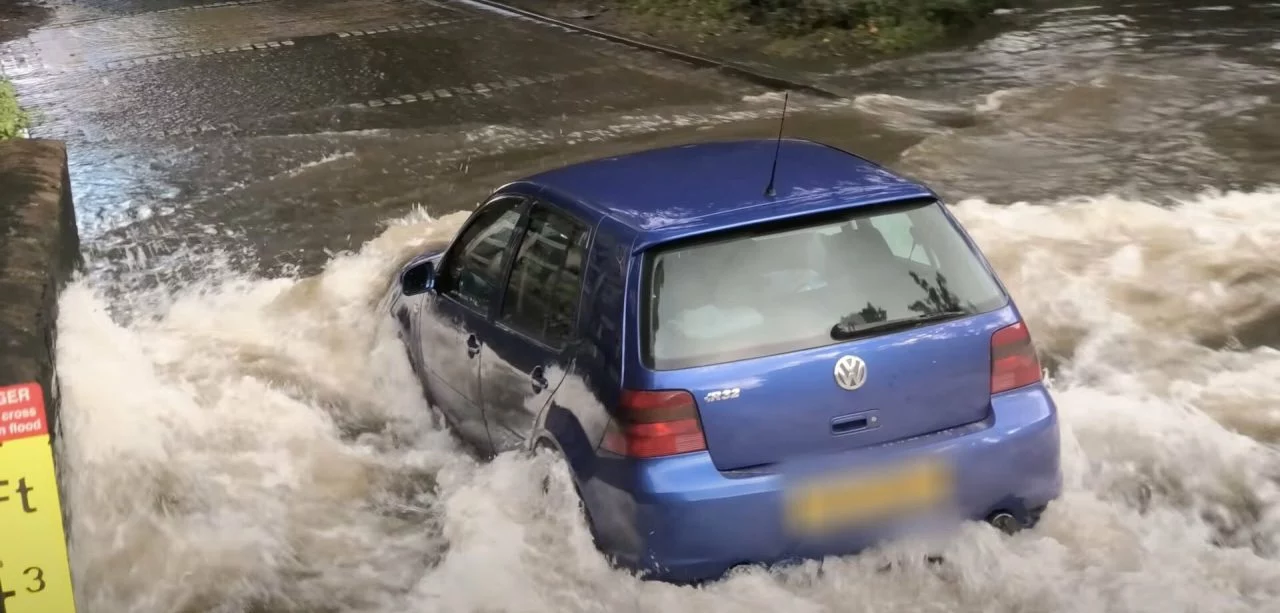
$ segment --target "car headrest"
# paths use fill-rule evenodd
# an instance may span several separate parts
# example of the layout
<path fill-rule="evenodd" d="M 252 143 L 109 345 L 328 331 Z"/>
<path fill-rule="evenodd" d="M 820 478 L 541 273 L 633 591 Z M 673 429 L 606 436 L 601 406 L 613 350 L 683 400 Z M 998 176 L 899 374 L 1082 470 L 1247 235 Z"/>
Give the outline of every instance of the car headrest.
<path fill-rule="evenodd" d="M 839 236 L 840 241 L 848 252 L 857 259 L 868 261 L 883 261 L 893 255 L 892 251 L 882 233 L 866 220 L 858 221 L 855 229 L 844 228 Z"/>
<path fill-rule="evenodd" d="M 583 250 L 578 248 L 572 248 L 567 251 L 564 267 L 565 271 L 574 274 L 580 274 L 582 270 Z"/>

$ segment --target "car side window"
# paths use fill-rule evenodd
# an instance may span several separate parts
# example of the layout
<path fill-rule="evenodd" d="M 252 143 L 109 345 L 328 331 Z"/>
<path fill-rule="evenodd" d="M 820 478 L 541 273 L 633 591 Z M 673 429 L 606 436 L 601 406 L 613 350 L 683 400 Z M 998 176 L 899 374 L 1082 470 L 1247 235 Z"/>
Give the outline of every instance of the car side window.
<path fill-rule="evenodd" d="M 521 238 L 515 257 L 499 320 L 503 323 L 554 348 L 562 348 L 573 336 L 579 305 L 582 270 L 589 233 L 588 227 L 571 218 L 544 205 L 535 205 L 530 215 L 528 230 Z"/>
<path fill-rule="evenodd" d="M 498 293 L 501 283 L 504 262 L 510 243 L 521 217 L 521 198 L 504 198 L 489 203 L 459 237 L 446 257 L 437 284 L 440 291 L 479 311 L 487 311 Z"/>

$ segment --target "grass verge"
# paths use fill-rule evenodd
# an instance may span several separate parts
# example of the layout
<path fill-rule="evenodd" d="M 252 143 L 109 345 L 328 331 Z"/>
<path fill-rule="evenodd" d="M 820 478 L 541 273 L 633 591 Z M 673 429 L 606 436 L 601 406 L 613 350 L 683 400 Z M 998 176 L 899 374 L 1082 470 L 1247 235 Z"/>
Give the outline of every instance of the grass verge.
<path fill-rule="evenodd" d="M 18 104 L 16 92 L 11 83 L 0 79 L 0 140 L 15 138 L 21 135 L 23 129 L 27 127 L 28 117 Z"/>
<path fill-rule="evenodd" d="M 498 0 L 505 3 L 568 20 L 590 27 L 717 57 L 732 58 L 737 62 L 802 72 L 818 66 L 845 66 L 902 54 L 942 47 L 979 34 L 1005 22 L 996 11 L 1024 4 L 1029 0 Z"/>
<path fill-rule="evenodd" d="M 898 53 L 924 47 L 967 32 L 984 22 L 998 9 L 1009 8 L 1015 0 L 616 0 L 621 10 L 652 21 L 654 26 L 685 30 L 700 37 L 724 36 L 736 32 L 769 39 L 764 52 L 785 56 L 850 52 L 877 54 Z"/>

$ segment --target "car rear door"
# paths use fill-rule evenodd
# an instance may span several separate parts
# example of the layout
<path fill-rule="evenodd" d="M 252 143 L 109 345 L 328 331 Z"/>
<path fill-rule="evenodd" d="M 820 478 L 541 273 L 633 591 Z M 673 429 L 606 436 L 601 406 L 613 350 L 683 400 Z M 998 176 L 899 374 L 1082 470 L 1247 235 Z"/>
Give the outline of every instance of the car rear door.
<path fill-rule="evenodd" d="M 1015 309 L 980 257 L 937 202 L 910 202 L 854 209 L 837 218 L 824 217 L 785 226 L 766 226 L 713 240 L 672 247 L 650 258 L 650 286 L 658 288 L 649 299 L 650 368 L 634 372 L 636 388 L 688 390 L 696 399 L 707 446 L 716 467 L 727 470 L 777 463 L 812 454 L 832 453 L 886 444 L 980 422 L 989 416 L 992 391 L 993 334 L 1019 320 Z"/>
<path fill-rule="evenodd" d="M 501 293 L 502 281 L 524 207 L 524 198 L 515 196 L 498 196 L 483 204 L 460 231 L 456 240 L 442 259 L 433 288 L 424 298 L 420 318 L 420 342 L 429 391 L 439 408 L 461 436 L 485 453 L 493 451 L 484 417 L 480 390 L 481 352 L 481 334 Z"/>
<path fill-rule="evenodd" d="M 771 464 L 807 455 L 837 452 L 885 444 L 981 421 L 989 415 L 991 339 L 995 331 L 1016 321 L 1011 306 L 991 312 L 877 337 L 786 354 L 715 365 L 703 369 L 665 373 L 662 387 L 689 390 L 696 398 L 708 448 L 717 468 L 728 470 Z"/>
<path fill-rule="evenodd" d="M 582 268 L 590 235 L 590 226 L 562 210 L 540 201 L 533 201 L 522 234 L 515 242 L 510 274 L 494 320 L 486 324 L 482 337 L 481 382 L 485 413 L 491 437 L 497 452 L 518 448 L 525 443 L 537 419 L 572 366 L 581 293 Z"/>

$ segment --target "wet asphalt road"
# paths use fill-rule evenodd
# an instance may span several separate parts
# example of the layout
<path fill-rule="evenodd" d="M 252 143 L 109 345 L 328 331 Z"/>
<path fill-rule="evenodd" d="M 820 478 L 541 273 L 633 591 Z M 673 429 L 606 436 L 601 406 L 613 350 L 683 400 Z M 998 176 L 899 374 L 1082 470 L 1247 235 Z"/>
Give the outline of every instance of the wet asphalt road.
<path fill-rule="evenodd" d="M 660 56 L 485 9 L 462 0 L 45 0 L 46 9 L 0 12 L 0 66 L 38 118 L 33 134 L 68 141 L 81 230 L 92 270 L 121 291 L 203 277 L 211 266 L 264 274 L 313 273 L 336 251 L 354 249 L 415 207 L 438 215 L 471 206 L 491 188 L 521 175 L 576 160 L 694 139 L 775 136 L 781 96 L 763 88 Z M 1084 0 L 1057 0 L 1024 15 L 1018 27 L 970 46 L 848 69 L 813 63 L 800 76 L 854 93 L 849 100 L 824 101 L 793 94 L 785 131 L 848 148 L 937 187 L 944 197 L 1052 202 L 1069 196 L 1114 193 L 1159 202 L 1210 187 L 1247 190 L 1275 182 L 1277 106 L 1280 94 L 1275 34 L 1280 2 L 1249 2 L 1234 8 L 1200 0 L 1095 5 Z"/>
<path fill-rule="evenodd" d="M 1060 365 L 1053 383 L 1064 423 L 1065 499 L 1040 530 L 1007 540 L 971 532 L 948 547 L 946 573 L 908 563 L 883 573 L 913 547 L 824 562 L 821 573 L 749 574 L 697 591 L 641 584 L 605 568 L 582 525 L 569 523 L 570 496 L 547 502 L 522 461 L 476 466 L 417 421 L 425 412 L 397 343 L 371 352 L 375 315 L 366 305 L 399 254 L 447 224 L 413 222 L 354 257 L 332 257 L 417 205 L 439 213 L 467 206 L 502 180 L 566 161 L 694 138 L 776 135 L 778 97 L 655 57 L 450 2 L 273 0 L 215 6 L 167 1 L 58 0 L 15 21 L 0 0 L 0 64 L 41 119 L 34 134 L 68 139 L 86 249 L 98 279 L 76 284 L 60 303 L 59 366 L 71 474 L 67 507 L 79 508 L 71 539 L 83 610 L 170 613 L 181 611 L 624 611 L 845 610 L 854 601 L 881 611 L 1168 612 L 1274 613 L 1280 609 L 1280 496 L 1276 487 L 1280 357 L 1275 347 L 1280 208 L 1280 3 L 1273 0 L 1048 0 L 1015 29 L 964 48 L 813 75 L 857 93 L 814 113 L 815 101 L 793 96 L 786 132 L 843 145 L 939 187 L 1007 283 L 1045 355 Z M 301 282 L 259 280 L 215 286 L 228 271 L 311 272 L 327 261 L 324 274 Z"/>
<path fill-rule="evenodd" d="M 33 30 L 0 44 L 0 64 L 36 117 L 33 135 L 68 142 L 79 216 L 92 264 L 100 271 L 145 268 L 155 274 L 175 274 L 181 263 L 156 261 L 215 252 L 266 273 L 322 264 L 329 250 L 353 248 L 376 232 L 381 222 L 418 206 L 441 213 L 468 206 L 494 186 L 519 174 L 608 150 L 595 144 L 587 154 L 573 144 L 619 137 L 618 117 L 628 117 L 631 133 L 705 124 L 718 108 L 737 109 L 744 98 L 767 90 L 651 54 L 462 3 L 425 0 L 245 0 L 210 2 L 183 0 L 54 0 Z M 776 116 L 776 102 L 768 101 L 734 120 Z M 764 124 L 744 129 L 750 135 L 770 132 Z M 642 138 L 618 150 L 646 145 Z"/>

